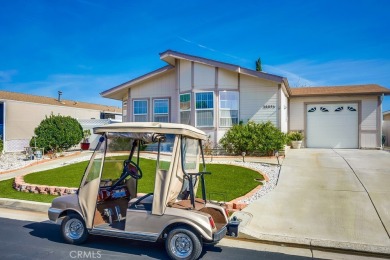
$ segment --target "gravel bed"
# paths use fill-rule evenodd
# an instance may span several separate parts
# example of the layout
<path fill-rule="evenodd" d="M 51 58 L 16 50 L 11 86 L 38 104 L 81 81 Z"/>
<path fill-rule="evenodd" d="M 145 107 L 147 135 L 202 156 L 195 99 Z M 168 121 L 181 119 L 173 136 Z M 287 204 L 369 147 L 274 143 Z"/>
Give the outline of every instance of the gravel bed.
<path fill-rule="evenodd" d="M 35 160 L 28 160 L 26 159 L 26 155 L 21 153 L 6 153 L 0 155 L 0 173 L 2 172 L 19 169 L 34 163 L 38 161 Z"/>
<path fill-rule="evenodd" d="M 278 180 L 280 170 L 280 166 L 263 163 L 241 162 L 224 161 L 221 161 L 217 162 L 212 162 L 212 164 L 228 164 L 235 165 L 252 169 L 256 171 L 258 171 L 266 175 L 269 179 L 269 181 L 265 182 L 261 189 L 254 194 L 250 197 L 248 197 L 239 201 L 239 203 L 244 203 L 249 204 L 259 199 L 266 194 L 275 188 L 276 185 Z"/>

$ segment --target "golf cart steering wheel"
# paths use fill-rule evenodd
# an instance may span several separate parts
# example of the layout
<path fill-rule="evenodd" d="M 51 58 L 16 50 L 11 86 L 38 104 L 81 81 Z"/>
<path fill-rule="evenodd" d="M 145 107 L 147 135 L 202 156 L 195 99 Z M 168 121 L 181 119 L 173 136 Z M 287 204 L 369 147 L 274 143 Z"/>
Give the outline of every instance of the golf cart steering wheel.
<path fill-rule="evenodd" d="M 137 180 L 142 178 L 142 172 L 138 165 L 132 161 L 130 160 L 125 160 L 124 163 L 124 168 L 125 176 L 129 176 L 128 175 Z"/>

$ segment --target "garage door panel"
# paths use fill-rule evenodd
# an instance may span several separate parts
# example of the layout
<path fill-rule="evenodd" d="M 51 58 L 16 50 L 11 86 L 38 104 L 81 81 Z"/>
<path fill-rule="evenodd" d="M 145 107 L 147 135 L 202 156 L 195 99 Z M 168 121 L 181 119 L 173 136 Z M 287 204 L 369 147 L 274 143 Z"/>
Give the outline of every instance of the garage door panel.
<path fill-rule="evenodd" d="M 306 114 L 307 118 L 307 122 L 306 137 L 307 147 L 318 148 L 358 148 L 358 119 L 357 104 L 344 103 L 346 104 L 320 104 L 308 105 Z"/>

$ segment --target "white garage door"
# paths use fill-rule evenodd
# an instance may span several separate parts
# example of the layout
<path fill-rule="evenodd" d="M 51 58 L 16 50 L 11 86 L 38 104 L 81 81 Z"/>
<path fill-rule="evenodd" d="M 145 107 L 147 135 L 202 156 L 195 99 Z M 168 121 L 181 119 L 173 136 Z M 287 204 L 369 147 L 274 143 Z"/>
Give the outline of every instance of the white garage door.
<path fill-rule="evenodd" d="M 307 105 L 307 127 L 306 135 L 307 147 L 312 148 L 358 148 L 358 107 L 356 103 L 347 103 L 343 104 L 313 104 Z"/>

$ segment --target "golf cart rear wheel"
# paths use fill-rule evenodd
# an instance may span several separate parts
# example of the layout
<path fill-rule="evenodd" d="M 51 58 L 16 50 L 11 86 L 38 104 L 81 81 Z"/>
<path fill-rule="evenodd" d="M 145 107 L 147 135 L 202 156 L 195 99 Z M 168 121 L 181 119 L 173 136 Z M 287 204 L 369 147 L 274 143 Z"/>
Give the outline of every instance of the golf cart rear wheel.
<path fill-rule="evenodd" d="M 79 244 L 84 243 L 88 236 L 88 232 L 85 225 L 84 221 L 81 216 L 74 214 L 65 217 L 62 222 L 61 227 L 62 235 L 66 242 L 72 244 Z"/>
<path fill-rule="evenodd" d="M 173 259 L 185 259 L 187 260 L 198 259 L 202 251 L 202 245 L 198 236 L 194 232 L 189 229 L 185 227 L 178 227 L 173 229 L 169 232 L 167 237 L 165 243 L 166 250 L 169 256 Z"/>

